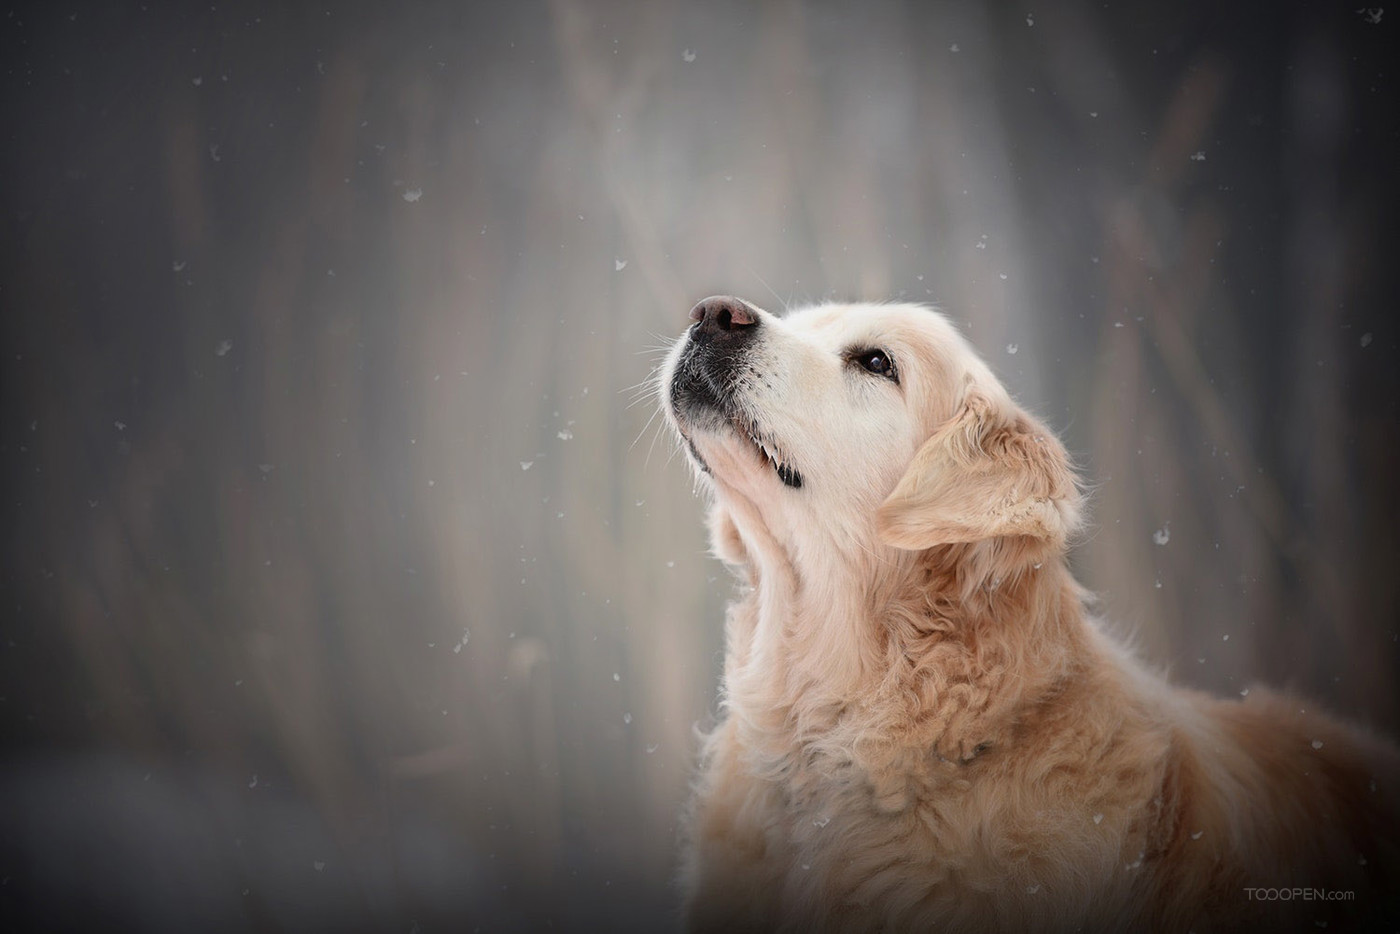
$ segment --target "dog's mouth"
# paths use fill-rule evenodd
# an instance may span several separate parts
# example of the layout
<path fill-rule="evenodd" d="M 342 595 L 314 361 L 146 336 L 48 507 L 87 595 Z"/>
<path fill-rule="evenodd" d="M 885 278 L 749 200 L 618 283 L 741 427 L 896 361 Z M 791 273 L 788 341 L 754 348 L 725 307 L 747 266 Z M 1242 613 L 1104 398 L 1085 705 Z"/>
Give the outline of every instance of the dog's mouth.
<path fill-rule="evenodd" d="M 705 473 L 714 473 L 691 437 L 691 429 L 698 428 L 714 431 L 729 431 L 789 488 L 801 489 L 804 481 L 802 475 L 775 437 L 726 393 L 720 393 L 709 379 L 689 368 L 682 368 L 673 378 L 670 390 L 671 406 L 682 435 L 693 458 Z"/>
<path fill-rule="evenodd" d="M 796 489 L 802 487 L 803 479 L 801 474 L 781 452 L 780 448 L 769 434 L 765 433 L 758 424 L 740 415 L 730 415 L 730 422 L 734 429 L 741 437 L 747 440 L 786 486 Z"/>

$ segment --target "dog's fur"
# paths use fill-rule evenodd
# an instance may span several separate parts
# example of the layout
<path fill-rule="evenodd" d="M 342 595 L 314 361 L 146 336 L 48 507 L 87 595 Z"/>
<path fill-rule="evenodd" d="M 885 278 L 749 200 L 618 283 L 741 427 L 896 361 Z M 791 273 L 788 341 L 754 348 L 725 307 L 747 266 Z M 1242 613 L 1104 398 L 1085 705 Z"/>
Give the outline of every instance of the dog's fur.
<path fill-rule="evenodd" d="M 1242 700 L 1222 700 L 1168 685 L 1102 632 L 1065 563 L 1066 548 L 1081 523 L 1081 490 L 1060 441 L 1017 405 L 961 335 L 933 309 L 903 305 L 818 306 L 775 317 L 735 298 L 703 302 L 660 373 L 665 409 L 713 499 L 710 523 L 714 550 L 743 579 L 743 592 L 728 612 L 721 720 L 705 741 L 683 868 L 687 925 L 697 931 L 1227 930 L 1258 925 L 1274 930 L 1395 920 L 1400 760 L 1393 747 L 1294 698 L 1255 688 Z M 894 361 L 893 374 L 872 373 L 861 356 L 876 349 Z M 1348 901 L 1321 900 L 1321 891 L 1355 893 Z"/>

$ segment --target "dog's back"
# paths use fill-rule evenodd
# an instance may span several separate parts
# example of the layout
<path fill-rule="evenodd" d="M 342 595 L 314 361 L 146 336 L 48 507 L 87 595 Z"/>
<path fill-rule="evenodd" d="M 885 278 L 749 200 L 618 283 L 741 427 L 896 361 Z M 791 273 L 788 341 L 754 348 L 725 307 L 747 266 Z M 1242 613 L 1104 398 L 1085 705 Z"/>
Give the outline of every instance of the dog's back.
<path fill-rule="evenodd" d="M 1175 728 L 1163 794 L 1173 801 L 1177 817 L 1167 835 L 1153 903 L 1162 915 L 1151 919 L 1173 929 L 1189 926 L 1193 912 L 1224 922 L 1276 922 L 1284 928 L 1313 925 L 1347 929 L 1400 921 L 1400 757 L 1393 747 L 1365 731 L 1310 708 L 1306 701 L 1254 687 L 1243 701 L 1223 700 L 1193 693 L 1185 696 L 1193 713 Z"/>

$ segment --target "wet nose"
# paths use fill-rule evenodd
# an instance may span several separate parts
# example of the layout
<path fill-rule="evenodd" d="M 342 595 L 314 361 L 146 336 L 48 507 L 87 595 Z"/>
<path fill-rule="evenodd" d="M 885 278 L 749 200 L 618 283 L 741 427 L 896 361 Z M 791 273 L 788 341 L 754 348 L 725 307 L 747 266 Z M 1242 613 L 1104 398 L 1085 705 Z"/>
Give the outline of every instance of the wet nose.
<path fill-rule="evenodd" d="M 737 296 L 710 296 L 695 305 L 690 311 L 689 318 L 697 323 L 697 335 L 739 338 L 740 333 L 722 333 L 749 331 L 758 325 L 759 319 L 756 310 Z"/>

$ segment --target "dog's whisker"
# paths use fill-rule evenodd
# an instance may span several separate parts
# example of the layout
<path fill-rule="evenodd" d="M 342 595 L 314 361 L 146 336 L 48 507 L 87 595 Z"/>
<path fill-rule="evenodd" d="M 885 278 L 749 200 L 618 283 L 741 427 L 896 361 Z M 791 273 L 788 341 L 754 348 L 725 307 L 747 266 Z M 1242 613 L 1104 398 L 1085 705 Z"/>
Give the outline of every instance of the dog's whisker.
<path fill-rule="evenodd" d="M 633 391 L 639 388 L 649 389 L 655 391 L 660 390 L 658 375 L 664 367 L 664 361 L 659 361 L 652 366 L 645 377 L 632 385 L 618 389 L 619 393 Z"/>
<path fill-rule="evenodd" d="M 646 457 L 644 461 L 644 466 L 649 466 L 651 456 L 654 450 L 658 438 L 662 435 L 664 428 L 663 423 L 658 422 L 655 431 L 653 432 L 651 442 L 649 443 Z"/>
<path fill-rule="evenodd" d="M 790 305 L 770 286 L 768 282 L 751 267 L 746 267 L 748 270 L 769 292 L 778 303 L 784 315 L 786 315 L 790 309 Z"/>
<path fill-rule="evenodd" d="M 635 448 L 640 439 L 653 424 L 657 416 L 661 412 L 661 408 L 658 407 L 654 409 L 641 430 L 632 443 L 628 447 L 629 451 Z"/>
<path fill-rule="evenodd" d="M 642 403 L 657 401 L 661 394 L 660 387 L 652 387 L 641 390 L 625 407 L 625 410 L 629 410 Z"/>

